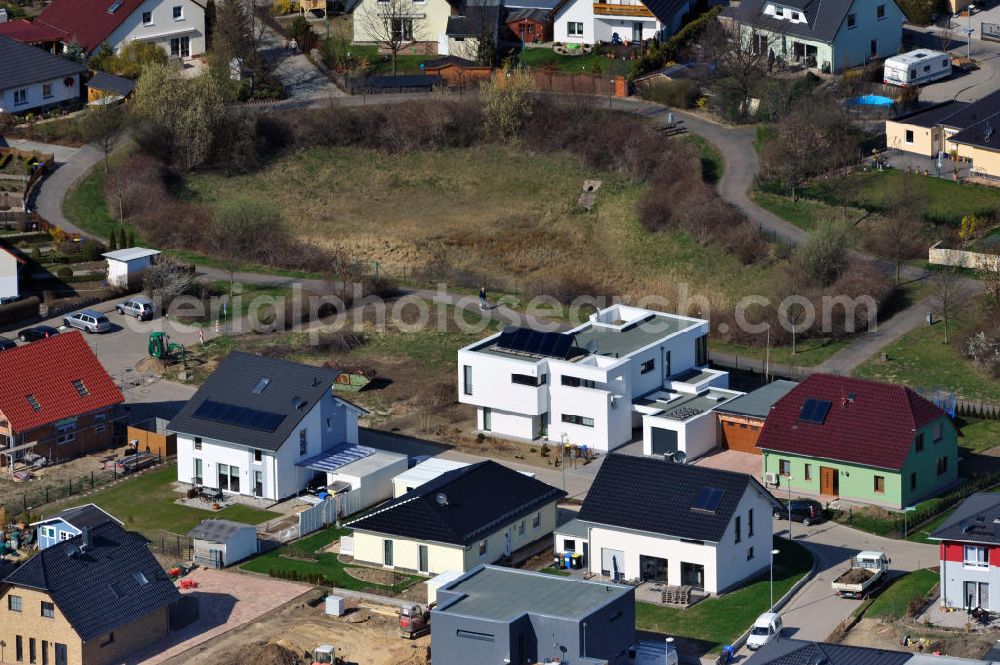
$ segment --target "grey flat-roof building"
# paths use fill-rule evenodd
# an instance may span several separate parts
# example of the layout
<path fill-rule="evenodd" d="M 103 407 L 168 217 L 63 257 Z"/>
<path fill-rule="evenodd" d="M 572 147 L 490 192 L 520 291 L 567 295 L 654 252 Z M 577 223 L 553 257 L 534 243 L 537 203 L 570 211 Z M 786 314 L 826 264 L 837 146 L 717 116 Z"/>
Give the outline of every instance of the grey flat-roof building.
<path fill-rule="evenodd" d="M 582 665 L 620 665 L 628 662 L 628 649 L 635 641 L 635 601 L 633 587 L 549 575 L 522 570 L 490 566 L 479 566 L 437 591 L 437 607 L 432 612 L 435 665 L 462 665 L 473 663 L 484 665 L 519 664 L 542 662 L 547 658 Z"/>

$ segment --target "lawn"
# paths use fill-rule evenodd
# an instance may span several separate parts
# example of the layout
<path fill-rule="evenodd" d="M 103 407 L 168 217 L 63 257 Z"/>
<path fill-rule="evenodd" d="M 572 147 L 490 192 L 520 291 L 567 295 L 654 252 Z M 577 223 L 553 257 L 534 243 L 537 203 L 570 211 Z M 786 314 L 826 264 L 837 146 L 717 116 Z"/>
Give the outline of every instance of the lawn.
<path fill-rule="evenodd" d="M 557 576 L 566 577 L 571 575 L 571 572 L 564 569 L 559 569 L 550 567 L 541 568 L 539 572 L 546 574 Z"/>
<path fill-rule="evenodd" d="M 1000 446 L 1000 421 L 988 420 L 983 420 L 971 418 L 960 418 L 958 422 L 962 435 L 958 440 L 959 447 L 971 453 L 981 453 L 989 449 Z"/>
<path fill-rule="evenodd" d="M 609 67 L 614 69 L 614 74 L 622 74 L 627 70 L 627 66 L 610 60 L 606 56 L 595 53 L 576 55 L 562 55 L 557 53 L 549 47 L 530 47 L 516 53 L 521 65 L 532 69 L 552 66 L 556 71 L 564 73 L 609 73 Z"/>
<path fill-rule="evenodd" d="M 939 574 L 925 568 L 909 573 L 897 578 L 888 586 L 879 593 L 865 614 L 866 618 L 901 619 L 906 615 L 908 605 L 912 600 L 924 598 L 939 581 Z"/>
<path fill-rule="evenodd" d="M 45 514 L 50 515 L 68 507 L 89 503 L 94 503 L 122 521 L 128 529 L 136 531 L 151 539 L 158 536 L 160 530 L 184 534 L 207 518 L 216 518 L 256 524 L 279 517 L 278 513 L 256 509 L 237 504 L 218 511 L 204 510 L 180 505 L 174 502 L 181 495 L 173 490 L 170 484 L 177 479 L 176 464 L 169 464 L 161 468 L 126 480 L 82 498 L 68 501 L 46 509 Z"/>
<path fill-rule="evenodd" d="M 937 388 L 955 392 L 957 397 L 972 401 L 981 400 L 992 402 L 1000 401 L 1000 382 L 992 379 L 959 354 L 956 346 L 960 327 L 954 320 L 951 324 L 951 345 L 945 345 L 943 323 L 918 327 L 883 349 L 890 359 L 885 363 L 878 357 L 870 359 L 856 369 L 853 375 L 893 383 L 902 383 L 912 387 Z"/>
<path fill-rule="evenodd" d="M 797 341 L 795 354 L 793 356 L 791 345 L 770 348 L 769 360 L 773 363 L 804 367 L 811 367 L 821 364 L 850 343 L 847 339 L 816 338 Z M 713 339 L 710 343 L 710 351 L 717 351 L 736 355 L 740 358 L 746 358 L 756 360 L 764 360 L 767 353 L 766 347 L 747 346 L 726 343 Z"/>
<path fill-rule="evenodd" d="M 427 278 L 464 285 L 484 283 L 491 292 L 522 293 L 551 293 L 553 289 L 577 289 L 578 294 L 604 289 L 609 293 L 672 294 L 676 282 L 698 284 L 699 292 L 726 297 L 741 296 L 763 280 L 765 266 L 743 266 L 737 259 L 713 247 L 703 247 L 682 232 L 649 234 L 638 221 L 635 207 L 645 187 L 617 173 L 602 173 L 586 168 L 578 157 L 564 153 L 526 156 L 515 148 L 491 144 L 471 148 L 391 153 L 355 148 L 314 148 L 279 157 L 257 173 L 237 176 L 194 172 L 185 183 L 195 199 L 210 205 L 248 193 L 279 205 L 292 232 L 303 240 L 323 246 L 342 245 L 361 261 L 379 261 L 386 274 L 406 281 Z M 576 204 L 584 179 L 602 179 L 594 211 L 583 213 Z M 317 189 L 316 182 L 330 184 Z"/>
<path fill-rule="evenodd" d="M 239 567 L 244 570 L 278 577 L 285 576 L 296 576 L 300 579 L 319 578 L 323 584 L 356 591 L 370 589 L 378 585 L 358 579 L 348 574 L 347 569 L 359 567 L 346 565 L 340 562 L 337 554 L 318 551 L 351 532 L 347 529 L 330 527 L 257 557 Z M 404 580 L 392 587 L 381 589 L 399 592 L 423 578 L 411 575 L 402 575 Z"/>
<path fill-rule="evenodd" d="M 839 206 L 829 205 L 820 201 L 801 198 L 795 201 L 788 197 L 757 190 L 751 193 L 753 200 L 760 206 L 800 228 L 807 231 L 813 230 L 818 224 L 831 220 L 840 220 L 843 216 L 843 209 Z M 864 215 L 864 211 L 856 208 L 847 208 L 848 219 L 858 219 Z"/>
<path fill-rule="evenodd" d="M 758 615 L 768 610 L 770 593 L 769 580 L 765 578 L 724 596 L 709 598 L 688 609 L 680 609 L 640 602 L 636 603 L 636 628 L 690 638 L 711 644 L 713 652 L 717 652 L 724 644 L 730 644 L 751 625 Z M 775 601 L 789 590 L 812 566 L 812 557 L 806 549 L 797 543 L 775 537 L 774 546 L 782 552 L 775 557 L 774 582 L 774 595 Z"/>
<path fill-rule="evenodd" d="M 702 176 L 705 181 L 711 184 L 716 184 L 721 177 L 724 171 L 724 159 L 722 154 L 717 147 L 703 137 L 696 134 L 689 134 L 684 137 L 684 140 L 695 148 L 698 152 L 701 158 Z"/>
<path fill-rule="evenodd" d="M 353 57 L 367 59 L 370 66 L 372 75 L 392 75 L 392 64 L 390 56 L 379 55 L 375 45 L 362 45 L 352 44 L 350 50 Z M 397 53 L 397 75 L 422 73 L 420 66 L 423 62 L 440 59 L 438 54 L 424 54 L 408 53 L 404 50 Z"/>
<path fill-rule="evenodd" d="M 1000 189 L 955 182 L 937 177 L 911 176 L 920 196 L 926 197 L 926 208 L 924 216 L 929 222 L 957 227 L 964 215 L 972 214 L 992 216 L 1000 205 Z M 887 196 L 896 188 L 901 187 L 901 180 L 907 175 L 902 171 L 892 169 L 885 171 L 854 174 L 850 187 L 855 205 L 877 211 L 885 210 Z M 837 189 L 841 184 L 834 180 L 818 180 L 805 188 L 804 195 L 809 198 L 820 199 L 836 205 L 839 201 Z"/>
<path fill-rule="evenodd" d="M 119 221 L 110 214 L 104 194 L 105 176 L 103 163 L 94 168 L 69 191 L 63 201 L 63 213 L 67 219 L 82 229 L 89 232 L 102 240 L 108 238 L 112 230 L 117 231 L 120 227 Z"/>

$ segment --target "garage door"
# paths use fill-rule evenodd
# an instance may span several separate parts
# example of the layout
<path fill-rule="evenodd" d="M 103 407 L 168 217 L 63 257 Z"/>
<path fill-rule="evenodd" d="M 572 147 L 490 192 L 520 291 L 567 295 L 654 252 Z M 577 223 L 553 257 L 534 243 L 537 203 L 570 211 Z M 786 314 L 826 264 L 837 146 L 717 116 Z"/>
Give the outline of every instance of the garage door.
<path fill-rule="evenodd" d="M 756 446 L 757 441 L 760 433 L 760 429 L 743 423 L 737 423 L 730 421 L 723 421 L 722 425 L 723 441 L 726 448 L 739 451 L 760 454 L 760 450 Z"/>
<path fill-rule="evenodd" d="M 676 452 L 678 448 L 678 440 L 676 431 L 667 429 L 651 427 L 651 451 L 653 455 L 659 455 Z"/>

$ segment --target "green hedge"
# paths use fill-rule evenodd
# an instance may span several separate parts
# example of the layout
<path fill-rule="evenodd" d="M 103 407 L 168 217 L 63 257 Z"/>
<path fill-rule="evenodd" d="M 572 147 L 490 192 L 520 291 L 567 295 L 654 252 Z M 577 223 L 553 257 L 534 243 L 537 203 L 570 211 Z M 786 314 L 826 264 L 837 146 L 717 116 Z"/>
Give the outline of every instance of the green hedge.
<path fill-rule="evenodd" d="M 668 62 L 675 59 L 682 49 L 695 41 L 705 29 L 722 12 L 722 7 L 717 5 L 688 23 L 666 41 L 650 49 L 640 60 L 636 61 L 631 77 L 634 78 L 661 68 Z"/>

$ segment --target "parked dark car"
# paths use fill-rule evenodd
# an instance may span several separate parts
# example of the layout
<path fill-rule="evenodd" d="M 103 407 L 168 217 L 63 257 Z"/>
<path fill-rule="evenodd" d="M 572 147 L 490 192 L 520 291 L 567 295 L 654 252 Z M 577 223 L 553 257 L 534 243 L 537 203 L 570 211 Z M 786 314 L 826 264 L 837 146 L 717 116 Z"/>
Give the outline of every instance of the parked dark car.
<path fill-rule="evenodd" d="M 54 336 L 59 334 L 59 330 L 50 326 L 42 325 L 22 330 L 18 334 L 18 339 L 23 342 L 33 342 L 50 337 Z"/>
<path fill-rule="evenodd" d="M 807 526 L 825 521 L 826 517 L 825 509 L 819 501 L 808 499 L 797 499 L 787 503 L 780 509 L 776 508 L 773 515 L 775 520 L 789 519 L 789 506 L 792 520 L 802 523 Z"/>
<path fill-rule="evenodd" d="M 4 337 L 0 337 L 0 352 L 15 348 L 16 348 L 16 344 L 14 341 Z"/>

